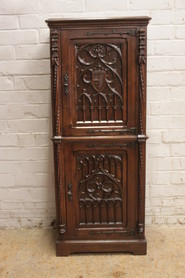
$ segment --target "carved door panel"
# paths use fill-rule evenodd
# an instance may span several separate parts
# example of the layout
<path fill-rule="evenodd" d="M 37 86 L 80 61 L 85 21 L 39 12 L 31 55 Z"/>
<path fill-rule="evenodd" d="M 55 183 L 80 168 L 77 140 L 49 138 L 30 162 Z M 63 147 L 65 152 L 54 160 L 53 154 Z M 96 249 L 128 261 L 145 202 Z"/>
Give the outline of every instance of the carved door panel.
<path fill-rule="evenodd" d="M 68 236 L 72 238 L 77 235 L 82 238 L 88 236 L 96 236 L 100 237 L 104 235 L 111 236 L 115 235 L 122 236 L 129 236 L 134 235 L 136 226 L 137 182 L 137 149 L 135 145 L 128 143 L 117 143 L 107 142 L 83 143 L 66 145 L 65 149 L 66 179 L 66 193 L 67 215 L 67 224 Z"/>
<path fill-rule="evenodd" d="M 75 32 L 62 32 L 63 58 L 62 76 L 63 98 L 63 135 L 120 134 L 135 133 L 137 126 L 137 110 L 136 106 L 137 98 L 137 76 L 136 61 L 137 57 L 136 48 L 137 40 L 134 32 L 127 33 L 126 29 L 111 32 L 99 33 L 86 32 L 86 30 Z"/>

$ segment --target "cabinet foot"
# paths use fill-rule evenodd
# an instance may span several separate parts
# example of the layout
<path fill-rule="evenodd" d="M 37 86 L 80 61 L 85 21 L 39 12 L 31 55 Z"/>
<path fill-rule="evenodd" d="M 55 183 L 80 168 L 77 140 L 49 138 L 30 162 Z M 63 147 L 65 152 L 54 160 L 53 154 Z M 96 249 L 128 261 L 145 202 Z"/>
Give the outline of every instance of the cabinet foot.
<path fill-rule="evenodd" d="M 68 256 L 73 253 L 107 253 L 105 252 L 114 253 L 131 253 L 135 255 L 146 255 L 146 252 L 147 244 L 145 239 L 137 239 L 133 240 L 82 240 L 71 240 L 57 241 L 56 244 L 56 255 L 59 256 Z"/>

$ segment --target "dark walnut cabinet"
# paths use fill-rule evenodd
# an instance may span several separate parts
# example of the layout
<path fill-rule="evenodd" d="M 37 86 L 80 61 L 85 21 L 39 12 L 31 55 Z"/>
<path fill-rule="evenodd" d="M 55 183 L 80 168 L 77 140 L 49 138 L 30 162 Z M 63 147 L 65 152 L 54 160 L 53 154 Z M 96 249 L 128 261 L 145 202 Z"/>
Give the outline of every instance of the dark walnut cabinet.
<path fill-rule="evenodd" d="M 145 161 L 146 121 L 146 30 L 150 18 L 146 17 L 89 20 L 51 19 L 46 21 L 50 29 L 51 72 L 53 119 L 53 133 L 56 192 L 57 224 L 59 235 L 56 245 L 57 255 L 61 256 L 79 252 L 130 252 L 134 254 L 146 254 L 145 224 Z"/>

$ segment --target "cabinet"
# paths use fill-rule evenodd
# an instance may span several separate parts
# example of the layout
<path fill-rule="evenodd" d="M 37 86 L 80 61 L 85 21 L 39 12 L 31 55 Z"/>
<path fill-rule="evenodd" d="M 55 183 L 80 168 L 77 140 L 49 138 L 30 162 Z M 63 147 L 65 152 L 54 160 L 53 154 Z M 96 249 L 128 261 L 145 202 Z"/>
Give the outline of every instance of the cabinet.
<path fill-rule="evenodd" d="M 50 29 L 51 73 L 53 134 L 55 173 L 55 184 L 57 219 L 57 224 L 59 237 L 56 243 L 57 256 L 60 256 L 78 252 L 130 252 L 134 254 L 146 254 L 146 243 L 144 227 L 145 217 L 145 159 L 146 127 L 146 29 L 150 18 L 146 17 L 103 19 L 94 20 L 50 19 L 46 21 Z"/>

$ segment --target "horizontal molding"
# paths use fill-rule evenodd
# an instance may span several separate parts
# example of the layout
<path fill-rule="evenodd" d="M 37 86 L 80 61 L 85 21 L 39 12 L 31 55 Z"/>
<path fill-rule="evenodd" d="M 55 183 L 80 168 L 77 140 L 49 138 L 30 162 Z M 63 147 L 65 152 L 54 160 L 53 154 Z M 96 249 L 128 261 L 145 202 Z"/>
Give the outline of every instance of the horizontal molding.
<path fill-rule="evenodd" d="M 136 135 L 112 136 L 77 136 L 58 136 L 54 136 L 50 139 L 55 143 L 59 143 L 76 142 L 94 141 L 94 140 L 98 141 L 105 140 L 106 142 L 114 140 L 114 142 L 120 143 L 135 142 L 136 144 L 137 140 L 139 142 L 145 142 L 148 138 L 148 136 L 143 134 L 138 134 L 140 135 Z"/>

